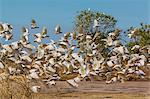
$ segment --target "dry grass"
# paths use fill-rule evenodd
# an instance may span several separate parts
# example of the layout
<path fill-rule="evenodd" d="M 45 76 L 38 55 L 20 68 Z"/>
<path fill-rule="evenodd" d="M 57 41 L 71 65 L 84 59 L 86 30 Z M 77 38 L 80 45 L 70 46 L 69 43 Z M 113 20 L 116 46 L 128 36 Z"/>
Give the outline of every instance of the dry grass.
<path fill-rule="evenodd" d="M 0 99 L 29 99 L 31 96 L 31 92 L 26 81 L 23 76 L 14 76 L 10 77 L 9 79 L 7 79 L 0 81 L 0 91 L 1 89 L 0 95 Z"/>

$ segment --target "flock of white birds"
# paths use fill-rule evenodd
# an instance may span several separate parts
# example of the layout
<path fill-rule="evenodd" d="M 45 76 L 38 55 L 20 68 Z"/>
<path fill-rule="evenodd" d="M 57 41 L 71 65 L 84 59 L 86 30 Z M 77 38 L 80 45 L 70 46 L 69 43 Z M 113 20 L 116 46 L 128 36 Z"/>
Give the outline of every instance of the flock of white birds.
<path fill-rule="evenodd" d="M 78 87 L 78 83 L 83 80 L 92 79 L 93 76 L 103 77 L 106 83 L 123 82 L 131 76 L 140 78 L 144 78 L 146 74 L 141 68 L 143 66 L 150 67 L 150 46 L 141 47 L 138 45 L 133 46 L 131 50 L 135 53 L 129 53 L 129 51 L 126 47 L 122 45 L 119 39 L 119 31 L 112 32 L 108 35 L 107 39 L 101 39 L 105 43 L 105 47 L 110 48 L 107 59 L 103 57 L 98 48 L 99 44 L 94 42 L 101 34 L 97 32 L 94 36 L 91 34 L 80 33 L 76 34 L 75 32 L 69 32 L 65 33 L 61 39 L 57 41 L 50 39 L 48 35 L 47 27 L 43 27 L 42 32 L 32 35 L 35 39 L 36 45 L 31 44 L 29 40 L 29 34 L 31 36 L 30 29 L 35 29 L 39 28 L 37 25 L 35 20 L 32 20 L 31 24 L 31 28 L 22 27 L 22 34 L 20 40 L 8 44 L 0 42 L 0 80 L 6 79 L 9 75 L 13 76 L 14 75 L 24 75 L 30 83 L 33 79 L 38 80 L 44 81 L 43 82 L 48 85 L 56 85 L 55 81 L 60 80 L 63 75 L 67 75 L 74 74 L 73 78 L 66 79 L 67 83 L 74 87 Z M 11 24 L 5 23 L 0 23 L 0 37 L 5 39 L 7 41 L 12 39 L 13 35 L 13 28 Z M 55 33 L 58 35 L 63 32 L 58 24 L 55 29 Z M 32 86 L 31 89 L 34 92 L 38 92 L 38 89 L 40 89 L 40 86 Z M 42 40 L 48 37 L 50 42 L 48 43 L 43 43 Z M 134 35 L 134 31 L 131 31 L 130 37 Z M 78 43 L 73 43 L 75 41 Z"/>

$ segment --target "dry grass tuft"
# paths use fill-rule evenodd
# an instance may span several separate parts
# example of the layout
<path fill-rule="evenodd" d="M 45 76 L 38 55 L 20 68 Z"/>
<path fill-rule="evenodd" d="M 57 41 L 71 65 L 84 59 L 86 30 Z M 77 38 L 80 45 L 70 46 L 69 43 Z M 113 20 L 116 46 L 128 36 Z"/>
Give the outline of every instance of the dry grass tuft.
<path fill-rule="evenodd" d="M 30 98 L 31 96 L 31 92 L 28 86 L 28 84 L 24 78 L 23 76 L 12 76 L 10 77 L 8 78 L 10 79 L 7 79 L 0 81 L 0 88 L 1 92 L 0 95 L 1 99 L 32 99 Z"/>

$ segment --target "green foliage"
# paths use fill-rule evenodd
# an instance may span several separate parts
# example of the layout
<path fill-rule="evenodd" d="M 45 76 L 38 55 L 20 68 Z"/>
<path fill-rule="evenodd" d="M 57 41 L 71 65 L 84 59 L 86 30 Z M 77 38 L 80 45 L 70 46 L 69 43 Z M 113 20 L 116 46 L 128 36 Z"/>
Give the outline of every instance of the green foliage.
<path fill-rule="evenodd" d="M 142 26 L 139 30 L 139 36 L 138 34 L 139 38 L 140 38 L 139 43 L 141 46 L 150 45 L 150 25 L 146 25 Z"/>
<path fill-rule="evenodd" d="M 92 28 L 94 19 L 99 20 L 100 27 L 99 28 L 100 31 L 99 32 L 103 33 L 107 33 L 113 31 L 115 27 L 117 20 L 113 17 L 109 15 L 107 15 L 103 13 L 89 10 L 82 10 L 84 11 L 80 11 L 78 15 L 76 17 L 75 26 L 77 31 L 80 32 L 80 28 L 83 27 L 84 34 L 85 33 L 90 33 L 91 29 Z"/>
<path fill-rule="evenodd" d="M 138 42 L 131 42 L 127 43 L 128 48 L 129 47 L 133 47 L 133 46 L 138 44 Z"/>
<path fill-rule="evenodd" d="M 150 25 L 146 24 L 144 26 L 141 22 L 141 26 L 138 28 L 131 28 L 127 31 L 129 31 L 128 34 L 132 31 L 133 31 L 135 32 L 131 34 L 133 35 L 131 38 L 131 42 L 127 43 L 127 46 L 130 47 L 131 47 L 135 45 L 140 45 L 142 47 L 143 46 L 150 45 Z"/>

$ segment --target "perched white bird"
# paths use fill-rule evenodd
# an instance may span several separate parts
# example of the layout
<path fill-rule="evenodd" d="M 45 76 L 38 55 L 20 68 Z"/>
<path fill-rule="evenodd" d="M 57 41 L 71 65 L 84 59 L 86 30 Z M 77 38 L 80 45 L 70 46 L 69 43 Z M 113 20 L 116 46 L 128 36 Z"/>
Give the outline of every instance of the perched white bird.
<path fill-rule="evenodd" d="M 96 19 L 94 19 L 94 24 L 93 28 L 99 27 L 100 25 L 99 26 L 99 21 Z"/>
<path fill-rule="evenodd" d="M 88 8 L 88 11 L 92 10 L 90 9 L 92 8 Z"/>
<path fill-rule="evenodd" d="M 128 34 L 128 37 L 131 38 L 133 37 L 133 34 Z"/>

